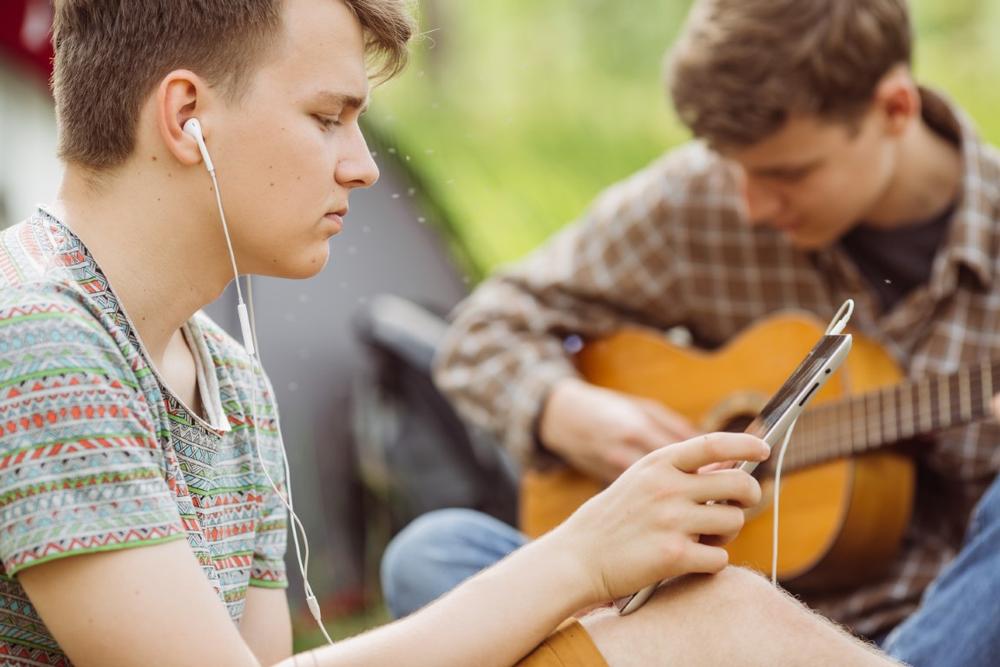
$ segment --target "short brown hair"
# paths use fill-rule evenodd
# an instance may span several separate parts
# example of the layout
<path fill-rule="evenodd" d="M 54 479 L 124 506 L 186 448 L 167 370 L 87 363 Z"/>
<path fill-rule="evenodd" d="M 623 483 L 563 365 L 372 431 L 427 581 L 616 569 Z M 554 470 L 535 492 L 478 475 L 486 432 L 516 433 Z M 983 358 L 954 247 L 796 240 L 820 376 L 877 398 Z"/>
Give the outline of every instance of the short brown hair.
<path fill-rule="evenodd" d="M 896 65 L 911 63 L 911 29 L 906 0 L 702 0 L 695 5 L 668 63 L 669 88 L 679 118 L 698 136 L 714 146 L 741 147 L 755 143 L 777 131 L 793 113 L 812 114 L 831 119 L 853 120 L 869 105 L 879 80 Z"/>
<path fill-rule="evenodd" d="M 98 170 L 119 166 L 133 153 L 138 119 L 142 104 L 161 78 L 176 68 L 189 68 L 221 88 L 231 101 L 246 91 L 251 72 L 259 64 L 280 35 L 283 0 L 57 0 L 53 37 L 55 51 L 53 86 L 60 131 L 59 154 L 64 160 Z M 341 0 L 358 18 L 364 32 L 366 53 L 378 63 L 373 73 L 376 78 L 388 78 L 401 71 L 407 59 L 407 43 L 414 29 L 403 0 Z"/>

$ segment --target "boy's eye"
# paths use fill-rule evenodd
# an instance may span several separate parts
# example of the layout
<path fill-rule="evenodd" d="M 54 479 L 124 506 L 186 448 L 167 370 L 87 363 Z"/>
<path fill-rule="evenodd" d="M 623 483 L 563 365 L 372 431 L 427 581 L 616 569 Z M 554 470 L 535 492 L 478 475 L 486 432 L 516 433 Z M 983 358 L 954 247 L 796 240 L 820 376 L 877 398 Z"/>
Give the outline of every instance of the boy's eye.
<path fill-rule="evenodd" d="M 784 175 L 781 179 L 787 182 L 792 183 L 802 181 L 809 175 L 809 171 L 805 170 L 797 170 L 799 171 L 790 172 Z"/>
<path fill-rule="evenodd" d="M 320 114 L 314 114 L 314 117 L 324 129 L 329 129 L 330 127 L 339 126 L 340 122 L 338 118 L 327 116 Z"/>

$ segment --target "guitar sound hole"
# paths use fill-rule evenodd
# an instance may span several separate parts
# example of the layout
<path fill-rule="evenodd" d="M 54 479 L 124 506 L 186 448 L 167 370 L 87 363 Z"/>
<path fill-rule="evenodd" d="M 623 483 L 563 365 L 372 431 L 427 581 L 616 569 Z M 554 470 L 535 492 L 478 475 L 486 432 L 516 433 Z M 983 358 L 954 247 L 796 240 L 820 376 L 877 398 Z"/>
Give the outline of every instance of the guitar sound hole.
<path fill-rule="evenodd" d="M 727 419 L 722 425 L 721 430 L 727 432 L 742 432 L 746 430 L 747 426 L 752 422 L 756 415 L 736 415 Z"/>
<path fill-rule="evenodd" d="M 752 414 L 738 414 L 730 417 L 722 423 L 720 430 L 727 432 L 744 432 L 751 422 L 755 419 L 756 415 Z M 753 476 L 759 480 L 769 479 L 773 477 L 773 467 L 774 461 L 769 459 L 759 465 L 753 473 Z"/>

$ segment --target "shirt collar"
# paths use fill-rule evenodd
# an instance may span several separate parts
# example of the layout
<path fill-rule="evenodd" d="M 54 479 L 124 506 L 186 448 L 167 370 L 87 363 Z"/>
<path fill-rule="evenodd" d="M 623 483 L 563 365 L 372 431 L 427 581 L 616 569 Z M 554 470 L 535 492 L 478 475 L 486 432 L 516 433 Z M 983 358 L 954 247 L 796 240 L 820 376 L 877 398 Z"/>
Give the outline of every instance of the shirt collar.
<path fill-rule="evenodd" d="M 72 281 L 83 292 L 90 303 L 95 305 L 110 320 L 133 347 L 140 351 L 142 358 L 165 388 L 166 384 L 156 370 L 136 330 L 95 259 L 78 236 L 52 213 L 40 206 L 32 222 L 40 232 L 39 238 L 46 240 L 55 263 L 54 269 L 65 273 L 67 280 Z M 201 421 L 218 435 L 229 432 L 231 427 L 222 402 L 216 366 L 204 333 L 196 324 L 193 317 L 184 327 L 183 333 L 191 346 L 195 361 L 200 395 L 206 414 L 204 419 L 191 413 L 194 418 Z"/>
<path fill-rule="evenodd" d="M 989 158 L 988 149 L 980 139 L 972 121 L 955 105 L 938 92 L 920 88 L 924 119 L 933 129 L 955 140 L 960 148 L 962 163 L 961 185 L 956 207 L 951 219 L 951 226 L 943 247 L 936 257 L 930 284 L 931 293 L 938 298 L 955 290 L 961 265 L 967 267 L 985 289 L 993 283 L 994 269 L 990 256 L 993 245 L 996 207 L 995 198 L 995 184 L 989 184 L 984 180 L 983 171 Z"/>
<path fill-rule="evenodd" d="M 928 288 L 931 297 L 936 301 L 953 292 L 957 286 L 961 267 L 966 267 L 984 289 L 993 283 L 995 270 L 990 257 L 994 245 L 995 223 L 997 215 L 998 185 L 989 181 L 991 177 L 984 177 L 984 171 L 995 172 L 996 157 L 980 139 L 971 120 L 941 93 L 921 87 L 922 114 L 925 122 L 936 131 L 955 142 L 960 149 L 962 168 L 961 181 L 955 207 L 942 247 L 935 256 Z M 814 254 L 820 265 L 833 270 L 842 276 L 855 276 L 854 264 L 846 257 L 837 243 Z M 859 280 L 848 280 L 852 285 L 861 284 Z"/>

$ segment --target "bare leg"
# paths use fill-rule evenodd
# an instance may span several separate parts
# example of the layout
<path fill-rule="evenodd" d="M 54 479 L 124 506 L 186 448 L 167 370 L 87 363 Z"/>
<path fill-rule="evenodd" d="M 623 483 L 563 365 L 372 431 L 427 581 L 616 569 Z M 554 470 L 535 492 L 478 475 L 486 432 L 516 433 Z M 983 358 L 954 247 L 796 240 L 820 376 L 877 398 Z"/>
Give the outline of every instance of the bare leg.
<path fill-rule="evenodd" d="M 714 576 L 689 576 L 664 585 L 643 608 L 629 616 L 619 617 L 615 611 L 605 609 L 590 615 L 582 621 L 611 667 L 666 665 L 759 665 L 772 667 L 784 665 L 835 666 L 886 666 L 898 664 L 872 646 L 861 642 L 786 594 L 776 590 L 762 577 L 747 570 L 731 567 Z"/>

